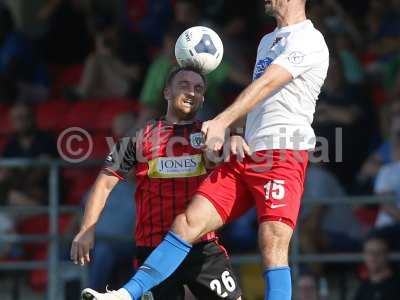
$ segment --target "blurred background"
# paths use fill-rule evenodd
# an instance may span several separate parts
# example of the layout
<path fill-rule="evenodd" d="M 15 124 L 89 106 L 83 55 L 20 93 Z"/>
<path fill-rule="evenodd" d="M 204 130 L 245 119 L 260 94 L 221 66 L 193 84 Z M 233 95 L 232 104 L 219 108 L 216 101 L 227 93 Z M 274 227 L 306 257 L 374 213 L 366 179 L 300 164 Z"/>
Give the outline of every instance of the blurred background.
<path fill-rule="evenodd" d="M 165 76 L 174 64 L 174 44 L 181 32 L 193 25 L 207 25 L 219 33 L 224 43 L 225 55 L 222 64 L 208 76 L 209 88 L 200 118 L 208 119 L 226 107 L 250 81 L 259 39 L 274 29 L 274 20 L 264 15 L 263 0 L 232 1 L 209 0 L 1 0 L 0 6 L 0 299 L 77 299 L 82 286 L 96 288 L 116 288 L 130 276 L 133 266 L 134 244 L 132 240 L 135 217 L 132 197 L 135 187 L 134 179 L 119 184 L 113 192 L 97 229 L 98 237 L 91 268 L 80 269 L 68 262 L 70 242 L 79 225 L 86 194 L 98 172 L 109 149 L 110 142 L 131 132 L 147 119 L 162 114 L 166 106 L 161 93 Z M 396 270 L 400 258 L 400 0 L 308 0 L 308 16 L 327 39 L 331 57 L 329 73 L 318 102 L 313 126 L 317 135 L 328 140 L 329 154 L 316 151 L 308 172 L 302 210 L 291 253 L 294 281 L 294 299 L 320 300 L 335 299 L 399 299 L 400 279 Z M 251 211 L 241 219 L 221 230 L 221 238 L 231 253 L 241 281 L 245 299 L 263 299 L 263 283 L 258 265 L 255 212 Z M 63 138 L 73 135 L 74 139 L 64 143 Z M 339 142 L 337 128 L 341 128 Z"/>

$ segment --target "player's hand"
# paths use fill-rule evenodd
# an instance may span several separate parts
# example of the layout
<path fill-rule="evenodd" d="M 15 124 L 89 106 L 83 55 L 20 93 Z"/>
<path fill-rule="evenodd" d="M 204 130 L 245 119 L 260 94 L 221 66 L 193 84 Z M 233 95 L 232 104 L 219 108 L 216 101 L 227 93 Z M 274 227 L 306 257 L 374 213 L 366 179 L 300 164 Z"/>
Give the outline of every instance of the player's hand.
<path fill-rule="evenodd" d="M 204 148 L 203 150 L 217 153 L 221 150 L 224 144 L 225 138 L 225 134 L 227 126 L 226 126 L 219 121 L 215 119 L 211 120 L 203 123 L 202 128 L 202 132 L 205 138 L 204 144 Z"/>
<path fill-rule="evenodd" d="M 246 155 L 251 156 L 252 153 L 250 148 L 243 137 L 239 135 L 232 135 L 230 139 L 230 150 L 233 155 L 236 155 L 241 162 Z M 228 158 L 226 159 L 229 159 L 229 155 Z"/>
<path fill-rule="evenodd" d="M 94 247 L 95 234 L 94 227 L 87 229 L 82 229 L 75 237 L 72 243 L 70 254 L 71 260 L 76 264 L 80 264 L 82 267 L 86 264 L 90 263 L 90 256 L 89 251 Z"/>

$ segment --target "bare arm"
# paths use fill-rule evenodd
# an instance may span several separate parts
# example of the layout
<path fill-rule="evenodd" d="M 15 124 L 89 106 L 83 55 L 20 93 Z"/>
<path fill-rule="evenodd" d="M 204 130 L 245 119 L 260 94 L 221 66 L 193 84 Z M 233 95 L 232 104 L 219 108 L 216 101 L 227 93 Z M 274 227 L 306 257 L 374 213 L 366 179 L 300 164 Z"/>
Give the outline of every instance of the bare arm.
<path fill-rule="evenodd" d="M 75 237 L 72 243 L 70 254 L 72 261 L 76 264 L 84 265 L 90 262 L 90 258 L 89 251 L 94 247 L 95 231 L 95 226 L 106 203 L 108 197 L 110 193 L 119 180 L 119 179 L 106 171 L 102 171 L 98 176 L 89 194 L 80 231 Z"/>
<path fill-rule="evenodd" d="M 226 126 L 230 126 L 236 121 L 243 117 L 255 107 L 259 103 L 274 92 L 289 82 L 293 79 L 292 75 L 284 68 L 272 63 L 261 77 L 251 83 L 238 97 L 231 106 L 230 106 L 223 112 L 216 117 L 216 119 L 221 120 Z"/>
<path fill-rule="evenodd" d="M 93 186 L 90 191 L 86 204 L 83 219 L 81 226 L 81 230 L 85 230 L 94 226 L 95 226 L 104 207 L 106 203 L 108 196 L 119 180 L 117 177 L 111 174 L 106 171 L 99 172 L 99 174 Z"/>
<path fill-rule="evenodd" d="M 202 131 L 206 139 L 205 144 L 205 148 L 209 151 L 218 151 L 222 148 L 225 138 L 225 130 L 229 127 L 235 126 L 235 122 L 238 122 L 259 103 L 271 95 L 280 88 L 292 80 L 292 76 L 285 68 L 272 63 L 261 77 L 251 83 L 226 110 L 221 113 L 214 119 L 203 123 Z"/>

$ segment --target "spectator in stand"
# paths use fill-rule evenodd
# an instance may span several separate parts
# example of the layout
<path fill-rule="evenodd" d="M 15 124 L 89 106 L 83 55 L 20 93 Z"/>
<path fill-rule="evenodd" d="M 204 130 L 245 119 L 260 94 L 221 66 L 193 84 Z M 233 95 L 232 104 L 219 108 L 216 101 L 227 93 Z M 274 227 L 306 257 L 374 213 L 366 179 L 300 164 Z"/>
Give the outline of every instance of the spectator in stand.
<path fill-rule="evenodd" d="M 13 130 L 12 135 L 10 135 L 10 139 L 4 148 L 3 157 L 8 158 L 30 158 L 53 157 L 57 156 L 57 151 L 54 139 L 51 135 L 38 129 L 35 122 L 35 116 L 31 106 L 23 103 L 16 103 L 11 109 L 9 118 L 10 118 Z"/>
<path fill-rule="evenodd" d="M 400 294 L 400 280 L 399 276 L 390 265 L 388 256 L 390 250 L 388 245 L 384 239 L 376 236 L 369 236 L 364 244 L 364 260 L 368 273 L 368 278 L 364 280 L 357 290 L 354 300 L 390 300 L 397 299 Z"/>
<path fill-rule="evenodd" d="M 107 17 L 98 18 L 94 36 L 95 42 L 95 49 L 89 56 L 86 61 L 81 81 L 74 94 L 75 98 L 97 98 L 120 97 L 137 97 L 142 83 L 145 68 L 148 60 L 144 41 L 139 33 L 128 32 L 120 27 Z"/>
<path fill-rule="evenodd" d="M 346 34 L 337 34 L 334 41 L 336 50 L 338 54 L 338 58 L 339 58 L 343 67 L 344 76 L 346 80 L 349 84 L 360 85 L 364 83 L 365 76 L 364 75 L 364 71 L 362 67 L 361 63 L 357 57 L 356 49 L 354 43 L 350 38 L 350 35 Z"/>
<path fill-rule="evenodd" d="M 376 221 L 376 230 L 380 236 L 385 238 L 390 243 L 391 247 L 400 250 L 400 242 L 399 238 L 400 232 L 400 158 L 399 160 L 383 166 L 378 173 L 375 183 L 375 187 L 374 188 L 375 194 L 383 196 L 392 196 L 396 198 L 396 203 L 390 203 L 381 204 L 379 212 Z M 394 127 L 398 129 L 392 133 L 396 135 L 397 143 L 400 141 L 400 118 L 397 118 L 394 122 Z"/>
<path fill-rule="evenodd" d="M 131 112 L 125 112 L 127 113 L 122 113 L 118 115 L 113 119 L 112 128 L 112 133 L 115 140 L 117 140 L 125 136 L 134 136 L 138 127 L 137 125 L 137 121 L 134 117 Z"/>
<path fill-rule="evenodd" d="M 364 230 L 361 225 L 357 220 L 350 205 L 343 204 L 331 205 L 326 206 L 322 204 L 317 206 L 308 206 L 305 204 L 302 209 L 300 215 L 300 242 L 302 250 L 306 253 L 318 253 L 328 251 L 332 252 L 355 251 L 361 249 L 361 239 Z M 304 199 L 310 198 L 316 201 L 322 198 L 333 197 L 344 197 L 346 194 L 345 190 L 335 176 L 322 165 L 311 164 L 308 170 L 305 183 Z"/>
<path fill-rule="evenodd" d="M 43 7 L 38 13 L 38 20 L 48 23 L 48 31 L 44 38 L 44 51 L 47 62 L 53 65 L 67 65 L 82 64 L 89 52 L 91 43 L 87 24 L 88 22 L 88 7 L 85 5 L 88 1 L 76 0 L 48 0 Z"/>
<path fill-rule="evenodd" d="M 34 115 L 31 107 L 25 104 L 17 104 L 10 110 L 10 117 L 14 131 L 9 141 L 5 147 L 2 157 L 7 158 L 35 158 L 56 157 L 57 153 L 56 144 L 52 136 L 36 128 L 34 119 Z M 47 170 L 40 168 L 23 168 L 16 170 L 1 170 L 7 174 L 3 178 L 10 181 L 7 199 L 9 205 L 38 205 L 47 203 Z"/>
<path fill-rule="evenodd" d="M 11 102 L 19 100 L 34 101 L 46 99 L 48 91 L 47 75 L 44 67 L 37 62 L 34 53 L 32 45 L 27 40 L 22 33 L 16 31 L 14 21 L 8 8 L 0 3 L 0 102 Z"/>
<path fill-rule="evenodd" d="M 317 104 L 315 116 L 315 126 L 316 136 L 328 139 L 329 159 L 328 167 L 341 182 L 342 185 L 350 192 L 355 175 L 364 159 L 367 157 L 374 120 L 369 98 L 366 92 L 359 85 L 350 85 L 345 79 L 341 61 L 337 58 L 332 58 L 327 78 L 320 94 L 320 99 Z M 337 146 L 341 146 L 343 160 L 345 163 L 341 164 L 336 162 Z M 342 128 L 341 145 L 337 145 L 337 128 Z"/>
<path fill-rule="evenodd" d="M 390 106 L 390 111 L 388 119 L 390 119 L 390 128 L 387 140 L 374 152 L 373 152 L 363 164 L 361 169 L 357 177 L 357 182 L 361 189 L 367 190 L 372 192 L 374 184 L 375 178 L 379 171 L 382 166 L 396 161 L 400 161 L 400 138 L 399 134 L 400 128 L 400 101 L 396 99 Z"/>
<path fill-rule="evenodd" d="M 400 15 L 399 4 L 395 1 L 389 1 L 371 0 L 369 3 L 369 10 L 366 17 L 367 32 L 367 43 L 368 41 L 367 51 L 372 54 L 377 56 L 378 59 L 385 60 L 389 59 L 393 54 L 397 54 L 398 50 L 400 47 Z"/>
<path fill-rule="evenodd" d="M 164 34 L 168 28 L 168 23 L 170 22 L 172 14 L 172 7 L 171 0 L 124 0 L 124 7 L 129 26 L 132 30 L 142 32 L 146 39 L 149 47 L 157 49 L 162 46 Z"/>
<path fill-rule="evenodd" d="M 199 2 L 195 0 L 176 0 L 174 6 L 173 10 L 174 14 L 174 21 L 175 25 L 178 25 L 186 29 L 190 27 L 195 26 L 201 25 L 199 21 L 200 19 L 200 11 Z"/>
<path fill-rule="evenodd" d="M 15 234 L 15 228 L 14 223 L 12 219 L 9 215 L 2 213 L 0 213 L 0 233 L 2 236 L 6 234 Z M 13 255 L 13 244 L 10 242 L 5 240 L 0 242 L 0 262 L 9 258 Z"/>
<path fill-rule="evenodd" d="M 13 130 L 1 158 L 22 158 L 37 159 L 57 156 L 56 144 L 52 137 L 36 128 L 32 108 L 25 104 L 15 104 L 10 111 L 10 117 Z M 29 206 L 46 205 L 48 202 L 48 169 L 40 167 L 21 167 L 10 169 L 0 168 L 0 191 L 3 201 L 2 205 L 15 206 Z M 43 224 L 42 220 L 46 220 L 47 216 L 13 215 L 10 223 L 15 224 L 17 234 L 46 234 L 47 228 L 36 228 L 34 224 Z M 37 243 L 25 244 L 23 250 L 14 246 L 12 255 L 21 255 L 21 250 L 24 251 L 25 259 L 33 259 L 38 258 L 37 254 L 41 251 L 46 248 L 46 243 Z"/>
<path fill-rule="evenodd" d="M 316 277 L 311 273 L 303 273 L 305 274 L 301 274 L 297 280 L 297 283 L 295 295 L 296 295 L 295 299 L 298 300 L 320 300 L 318 289 L 318 281 Z"/>

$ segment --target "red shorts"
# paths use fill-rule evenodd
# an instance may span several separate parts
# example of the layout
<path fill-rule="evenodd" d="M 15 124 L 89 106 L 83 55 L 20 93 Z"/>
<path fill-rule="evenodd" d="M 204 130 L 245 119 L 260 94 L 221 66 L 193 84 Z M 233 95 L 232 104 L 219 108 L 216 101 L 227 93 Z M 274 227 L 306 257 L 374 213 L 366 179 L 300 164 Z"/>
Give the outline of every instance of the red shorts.
<path fill-rule="evenodd" d="M 256 205 L 259 223 L 266 221 L 280 221 L 294 228 L 296 224 L 304 187 L 305 173 L 308 161 L 308 152 L 292 150 L 265 150 L 256 152 L 250 157 L 246 157 L 241 163 L 234 155 L 229 162 L 223 163 L 216 168 L 200 186 L 197 193 L 207 198 L 214 206 L 226 224 L 238 218 L 250 208 Z"/>

